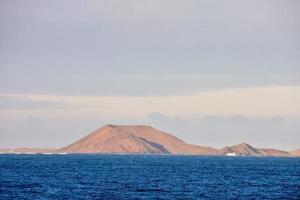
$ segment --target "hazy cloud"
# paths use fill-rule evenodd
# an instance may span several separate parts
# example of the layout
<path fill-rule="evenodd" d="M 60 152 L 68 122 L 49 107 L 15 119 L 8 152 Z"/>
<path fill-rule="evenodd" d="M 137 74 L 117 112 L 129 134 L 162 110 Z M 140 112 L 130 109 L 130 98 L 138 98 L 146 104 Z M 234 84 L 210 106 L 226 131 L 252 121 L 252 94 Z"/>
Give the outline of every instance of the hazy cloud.
<path fill-rule="evenodd" d="M 100 116 L 110 118 L 140 118 L 149 113 L 156 112 L 160 112 L 172 116 L 190 116 L 201 113 L 208 115 L 220 115 L 224 116 L 237 115 L 279 116 L 300 116 L 300 88 L 295 86 L 289 86 L 287 87 L 263 87 L 241 88 L 200 92 L 189 95 L 155 96 L 76 96 L 54 95 L 39 95 L 37 94 L 27 95 L 32 101 L 24 99 L 16 103 L 14 97 L 11 102 L 6 101 L 2 102 L 2 106 L 18 106 L 21 108 L 25 106 L 30 106 L 36 108 L 31 111 L 29 108 L 23 115 L 45 116 L 52 117 L 72 116 L 76 115 L 83 118 Z M 63 106 L 69 108 L 69 111 L 55 109 Z M 8 109 L 5 115 L 9 116 L 12 112 Z M 22 95 L 14 95 L 23 98 Z M 23 114 L 19 112 L 15 115 Z M 14 112 L 19 110 L 15 108 Z M 47 108 L 47 103 L 50 106 Z"/>
<path fill-rule="evenodd" d="M 56 101 L 42 100 L 34 100 L 27 96 L 1 96 L 0 94 L 0 110 L 30 110 L 28 111 L 35 110 L 40 110 L 47 109 L 45 110 L 54 109 L 66 109 L 70 107 L 68 105 L 61 102 Z"/>

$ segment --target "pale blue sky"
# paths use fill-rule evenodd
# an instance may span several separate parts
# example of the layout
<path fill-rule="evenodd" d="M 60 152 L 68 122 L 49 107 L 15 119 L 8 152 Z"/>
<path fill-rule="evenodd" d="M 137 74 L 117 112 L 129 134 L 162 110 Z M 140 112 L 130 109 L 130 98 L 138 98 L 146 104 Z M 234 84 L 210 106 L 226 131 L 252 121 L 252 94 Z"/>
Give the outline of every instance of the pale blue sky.
<path fill-rule="evenodd" d="M 60 146 L 68 143 L 105 123 L 147 123 L 170 131 L 185 140 L 199 144 L 217 146 L 242 142 L 250 142 L 254 145 L 292 149 L 300 146 L 300 129 L 296 122 L 300 113 L 298 99 L 300 80 L 300 0 L 244 0 L 240 1 L 200 0 L 128 0 L 72 1 L 64 0 L 42 1 L 1 0 L 0 6 L 0 117 L 2 122 L 0 126 L 0 147 L 15 146 Z M 116 111 L 119 102 L 114 99 L 109 103 L 101 98 L 96 106 L 95 101 L 102 96 L 109 97 L 120 97 L 119 100 L 128 104 L 128 110 Z M 217 99 L 223 98 L 229 101 L 239 102 L 239 96 L 250 99 L 248 103 L 238 106 L 226 104 L 219 106 Z M 222 121 L 213 128 L 204 116 L 212 116 Z M 188 104 L 196 102 L 194 99 L 206 99 L 193 109 Z M 266 96 L 272 96 L 275 103 L 266 110 L 269 100 Z M 259 99 L 263 88 L 267 88 L 268 92 L 263 99 Z M 234 90 L 235 98 L 230 100 L 228 90 Z M 149 109 L 142 109 L 144 100 L 149 102 Z M 218 140 L 214 140 L 209 136 L 212 132 L 218 135 Z M 76 114 L 72 113 L 76 109 L 82 111 L 80 117 Z M 267 141 L 272 131 L 274 141 Z M 280 119 L 282 123 L 273 122 L 273 118 Z M 172 100 L 178 95 L 182 100 Z M 93 106 L 97 107 L 94 112 L 89 109 Z M 251 87 L 252 94 L 245 93 Z M 135 106 L 140 112 L 131 110 Z M 169 120 L 158 120 L 162 116 Z M 251 127 L 251 133 L 244 134 Z M 76 96 L 84 97 L 77 101 Z M 221 94 L 215 91 L 226 91 Z M 280 96 L 285 97 L 277 102 Z M 232 109 L 230 113 L 225 107 Z M 188 126 L 187 132 L 182 131 Z M 167 101 L 164 97 L 171 97 Z"/>

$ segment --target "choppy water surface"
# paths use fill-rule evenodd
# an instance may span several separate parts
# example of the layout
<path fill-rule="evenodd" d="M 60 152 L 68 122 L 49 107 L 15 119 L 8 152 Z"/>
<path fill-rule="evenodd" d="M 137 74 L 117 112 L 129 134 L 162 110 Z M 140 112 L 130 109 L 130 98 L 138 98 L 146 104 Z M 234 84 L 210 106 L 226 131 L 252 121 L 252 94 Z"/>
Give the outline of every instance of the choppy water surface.
<path fill-rule="evenodd" d="M 300 158 L 270 158 L 236 157 L 180 156 L 134 155 L 0 155 L 0 199 L 300 199 Z"/>

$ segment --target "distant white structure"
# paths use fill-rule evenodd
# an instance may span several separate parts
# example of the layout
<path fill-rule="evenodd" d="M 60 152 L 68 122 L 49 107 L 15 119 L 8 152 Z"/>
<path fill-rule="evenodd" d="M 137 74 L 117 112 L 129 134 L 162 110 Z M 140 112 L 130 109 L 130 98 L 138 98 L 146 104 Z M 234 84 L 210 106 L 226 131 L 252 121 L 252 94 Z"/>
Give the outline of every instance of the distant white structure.
<path fill-rule="evenodd" d="M 238 155 L 234 152 L 230 153 L 227 153 L 226 156 L 236 156 Z"/>

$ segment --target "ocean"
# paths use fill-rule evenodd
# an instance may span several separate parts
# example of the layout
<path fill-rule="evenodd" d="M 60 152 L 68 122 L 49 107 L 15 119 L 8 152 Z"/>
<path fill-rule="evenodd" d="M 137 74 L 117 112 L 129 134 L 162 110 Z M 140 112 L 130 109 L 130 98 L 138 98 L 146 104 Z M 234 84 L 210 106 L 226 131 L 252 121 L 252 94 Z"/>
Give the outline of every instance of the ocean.
<path fill-rule="evenodd" d="M 2 154 L 0 158 L 0 199 L 88 199 L 279 199 L 300 199 L 300 158 L 266 157 L 237 157 L 215 156 L 184 156 L 162 155 L 86 155 L 82 154 L 54 155 L 8 155 Z"/>

